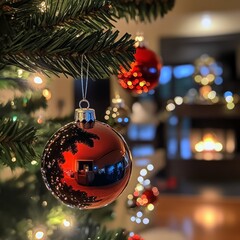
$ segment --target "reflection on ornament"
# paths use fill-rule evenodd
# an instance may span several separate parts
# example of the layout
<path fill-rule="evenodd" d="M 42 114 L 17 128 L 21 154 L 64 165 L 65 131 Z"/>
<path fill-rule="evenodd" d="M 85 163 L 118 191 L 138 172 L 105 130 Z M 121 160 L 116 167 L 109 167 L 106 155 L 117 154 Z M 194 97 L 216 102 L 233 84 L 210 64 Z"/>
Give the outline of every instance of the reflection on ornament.
<path fill-rule="evenodd" d="M 95 120 L 95 113 L 93 109 L 84 109 L 80 108 L 75 110 L 75 121 L 68 124 L 59 129 L 51 138 L 48 142 L 43 153 L 41 170 L 43 178 L 47 187 L 52 193 L 57 198 L 67 205 L 73 207 L 77 207 L 81 209 L 91 209 L 105 206 L 114 201 L 121 193 L 125 188 L 129 180 L 131 172 L 131 154 L 127 145 L 122 136 L 108 125 Z"/>
<path fill-rule="evenodd" d="M 117 96 L 117 97 L 112 99 L 112 104 L 111 106 L 107 108 L 105 116 L 106 123 L 108 124 L 121 134 L 126 134 L 128 125 L 129 125 L 130 121 L 130 111 L 126 105 L 125 106 L 124 100 Z"/>
<path fill-rule="evenodd" d="M 136 49 L 135 58 L 135 62 L 131 63 L 131 69 L 128 71 L 121 67 L 120 70 L 118 77 L 120 85 L 125 89 L 137 94 L 147 93 L 158 85 L 162 64 L 157 55 L 152 51 L 148 49 L 144 46 L 138 46 Z"/>

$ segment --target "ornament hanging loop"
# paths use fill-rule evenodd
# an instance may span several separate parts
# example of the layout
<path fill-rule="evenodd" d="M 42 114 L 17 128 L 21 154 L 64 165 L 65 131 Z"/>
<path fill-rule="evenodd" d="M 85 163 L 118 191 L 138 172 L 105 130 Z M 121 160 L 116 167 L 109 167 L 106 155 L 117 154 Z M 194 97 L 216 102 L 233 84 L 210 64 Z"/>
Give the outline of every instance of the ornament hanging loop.
<path fill-rule="evenodd" d="M 90 104 L 88 100 L 86 99 L 87 93 L 88 82 L 89 62 L 84 54 L 83 53 L 81 60 L 81 74 L 80 78 L 81 84 L 82 100 L 79 101 L 79 108 L 77 109 L 75 109 L 75 121 L 78 127 L 84 129 L 89 129 L 94 127 L 95 122 L 96 118 L 95 114 L 95 110 L 90 108 Z M 84 76 L 83 72 L 84 64 L 84 58 L 85 58 L 87 62 L 85 84 L 85 88 L 84 85 Z M 83 106 L 87 105 L 86 106 L 86 107 Z"/>
<path fill-rule="evenodd" d="M 81 109 L 86 108 L 88 109 L 90 106 L 90 104 L 88 100 L 86 99 L 82 99 L 81 101 L 80 99 L 79 106 Z M 83 106 L 84 102 L 87 106 L 85 107 Z"/>
<path fill-rule="evenodd" d="M 86 56 L 83 54 L 81 58 L 81 70 L 80 77 L 81 85 L 82 99 L 79 103 L 79 107 L 82 108 L 83 108 L 82 105 L 83 102 L 87 103 L 87 108 L 91 107 L 90 106 L 90 105 L 87 99 L 86 100 L 88 87 L 89 70 L 89 62 Z M 86 77 L 85 88 L 84 85 L 84 72 L 83 74 L 84 68 L 84 59 L 85 59 L 87 63 L 86 72 Z"/>

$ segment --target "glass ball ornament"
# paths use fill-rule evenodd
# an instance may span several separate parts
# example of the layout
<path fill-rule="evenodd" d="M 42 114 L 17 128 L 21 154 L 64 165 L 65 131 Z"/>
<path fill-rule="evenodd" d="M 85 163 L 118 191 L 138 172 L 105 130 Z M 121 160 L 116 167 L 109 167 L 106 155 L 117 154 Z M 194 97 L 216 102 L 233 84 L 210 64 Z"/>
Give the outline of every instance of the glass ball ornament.
<path fill-rule="evenodd" d="M 80 108 L 75 110 L 75 121 L 68 123 L 57 131 L 50 139 L 47 143 L 43 153 L 42 159 L 41 172 L 46 185 L 53 195 L 63 203 L 71 207 L 76 207 L 82 209 L 91 209 L 103 207 L 111 203 L 120 195 L 127 185 L 131 174 L 132 162 L 131 154 L 125 141 L 121 135 L 108 125 L 104 123 L 95 120 L 95 113 L 93 109 Z"/>
<path fill-rule="evenodd" d="M 128 237 L 128 240 L 144 240 L 142 237 L 136 234 L 133 235 Z"/>
<path fill-rule="evenodd" d="M 135 94 L 147 93 L 158 85 L 159 81 L 160 74 L 162 66 L 162 62 L 158 56 L 151 50 L 143 46 L 139 45 L 136 49 L 135 57 L 135 61 L 131 63 L 131 69 L 128 71 L 121 67 L 120 68 L 120 72 L 118 75 L 118 79 L 121 86 L 126 89 Z"/>
<path fill-rule="evenodd" d="M 155 203 L 157 201 L 159 193 L 158 189 L 155 187 L 151 187 L 153 188 L 145 189 L 144 190 L 141 195 L 137 200 L 136 204 L 138 205 L 136 206 L 147 206 L 149 204 Z"/>
<path fill-rule="evenodd" d="M 130 120 L 130 111 L 128 107 L 125 104 L 123 99 L 117 96 L 117 97 L 114 98 L 113 97 L 111 106 L 108 107 L 105 113 L 104 119 L 105 119 L 107 124 L 108 124 L 121 134 L 126 134 Z"/>

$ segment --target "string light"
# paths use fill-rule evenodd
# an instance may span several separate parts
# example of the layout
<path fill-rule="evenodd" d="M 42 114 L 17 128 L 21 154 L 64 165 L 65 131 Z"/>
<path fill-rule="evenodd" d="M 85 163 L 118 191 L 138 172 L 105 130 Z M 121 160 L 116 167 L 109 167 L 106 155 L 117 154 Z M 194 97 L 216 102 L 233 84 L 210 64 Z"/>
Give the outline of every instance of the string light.
<path fill-rule="evenodd" d="M 151 164 L 149 164 L 148 163 L 147 168 L 148 171 L 152 171 L 154 168 L 155 167 Z"/>
<path fill-rule="evenodd" d="M 37 165 L 39 163 L 35 160 L 32 160 L 31 163 L 31 165 Z"/>
<path fill-rule="evenodd" d="M 17 70 L 18 78 L 22 78 L 23 74 L 23 70 L 21 69 L 19 69 Z"/>
<path fill-rule="evenodd" d="M 43 83 L 43 81 L 41 77 L 37 76 L 35 76 L 33 80 L 35 84 L 38 84 L 39 85 Z"/>
<path fill-rule="evenodd" d="M 168 105 L 167 103 L 166 110 L 169 111 L 173 111 L 175 108 L 175 104 L 173 103 L 169 103 Z"/>
<path fill-rule="evenodd" d="M 51 92 L 47 89 L 45 89 L 42 91 L 42 95 L 47 99 L 45 100 L 50 100 L 52 96 Z"/>
<path fill-rule="evenodd" d="M 46 207 L 48 205 L 47 201 L 43 201 L 42 204 L 43 207 Z"/>
<path fill-rule="evenodd" d="M 46 2 L 44 1 L 39 4 L 39 9 L 42 13 L 46 12 L 47 9 Z"/>
<path fill-rule="evenodd" d="M 44 232 L 40 230 L 36 232 L 35 235 L 35 239 L 43 239 L 44 235 Z"/>
<path fill-rule="evenodd" d="M 183 102 L 183 98 L 179 96 L 176 96 L 174 99 L 174 100 L 177 105 L 181 105 Z"/>
<path fill-rule="evenodd" d="M 146 176 L 147 174 L 147 170 L 146 169 L 142 169 L 140 172 L 141 177 L 142 176 Z"/>
<path fill-rule="evenodd" d="M 71 226 L 71 222 L 66 219 L 63 220 L 63 225 L 68 228 L 69 227 Z"/>

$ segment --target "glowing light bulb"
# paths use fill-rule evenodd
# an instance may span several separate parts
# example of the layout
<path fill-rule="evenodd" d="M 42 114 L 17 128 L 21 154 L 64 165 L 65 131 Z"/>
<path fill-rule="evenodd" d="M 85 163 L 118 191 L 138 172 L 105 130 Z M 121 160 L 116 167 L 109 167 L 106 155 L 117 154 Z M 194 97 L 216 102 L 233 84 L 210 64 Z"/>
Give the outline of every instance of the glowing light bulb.
<path fill-rule="evenodd" d="M 203 28 L 210 28 L 212 24 L 212 20 L 210 16 L 208 15 L 203 15 L 201 20 L 201 24 Z"/>
<path fill-rule="evenodd" d="M 37 76 L 35 77 L 34 78 L 34 83 L 39 84 L 39 85 L 43 83 L 43 81 L 41 77 Z"/>
<path fill-rule="evenodd" d="M 147 170 L 146 169 L 142 169 L 140 172 L 141 177 L 142 176 L 146 176 L 147 174 Z"/>
<path fill-rule="evenodd" d="M 69 221 L 65 219 L 63 221 L 63 225 L 66 227 L 70 227 L 71 225 L 70 221 Z"/>
<path fill-rule="evenodd" d="M 35 234 L 35 238 L 38 239 L 43 239 L 44 235 L 44 232 L 42 231 L 37 231 Z"/>

